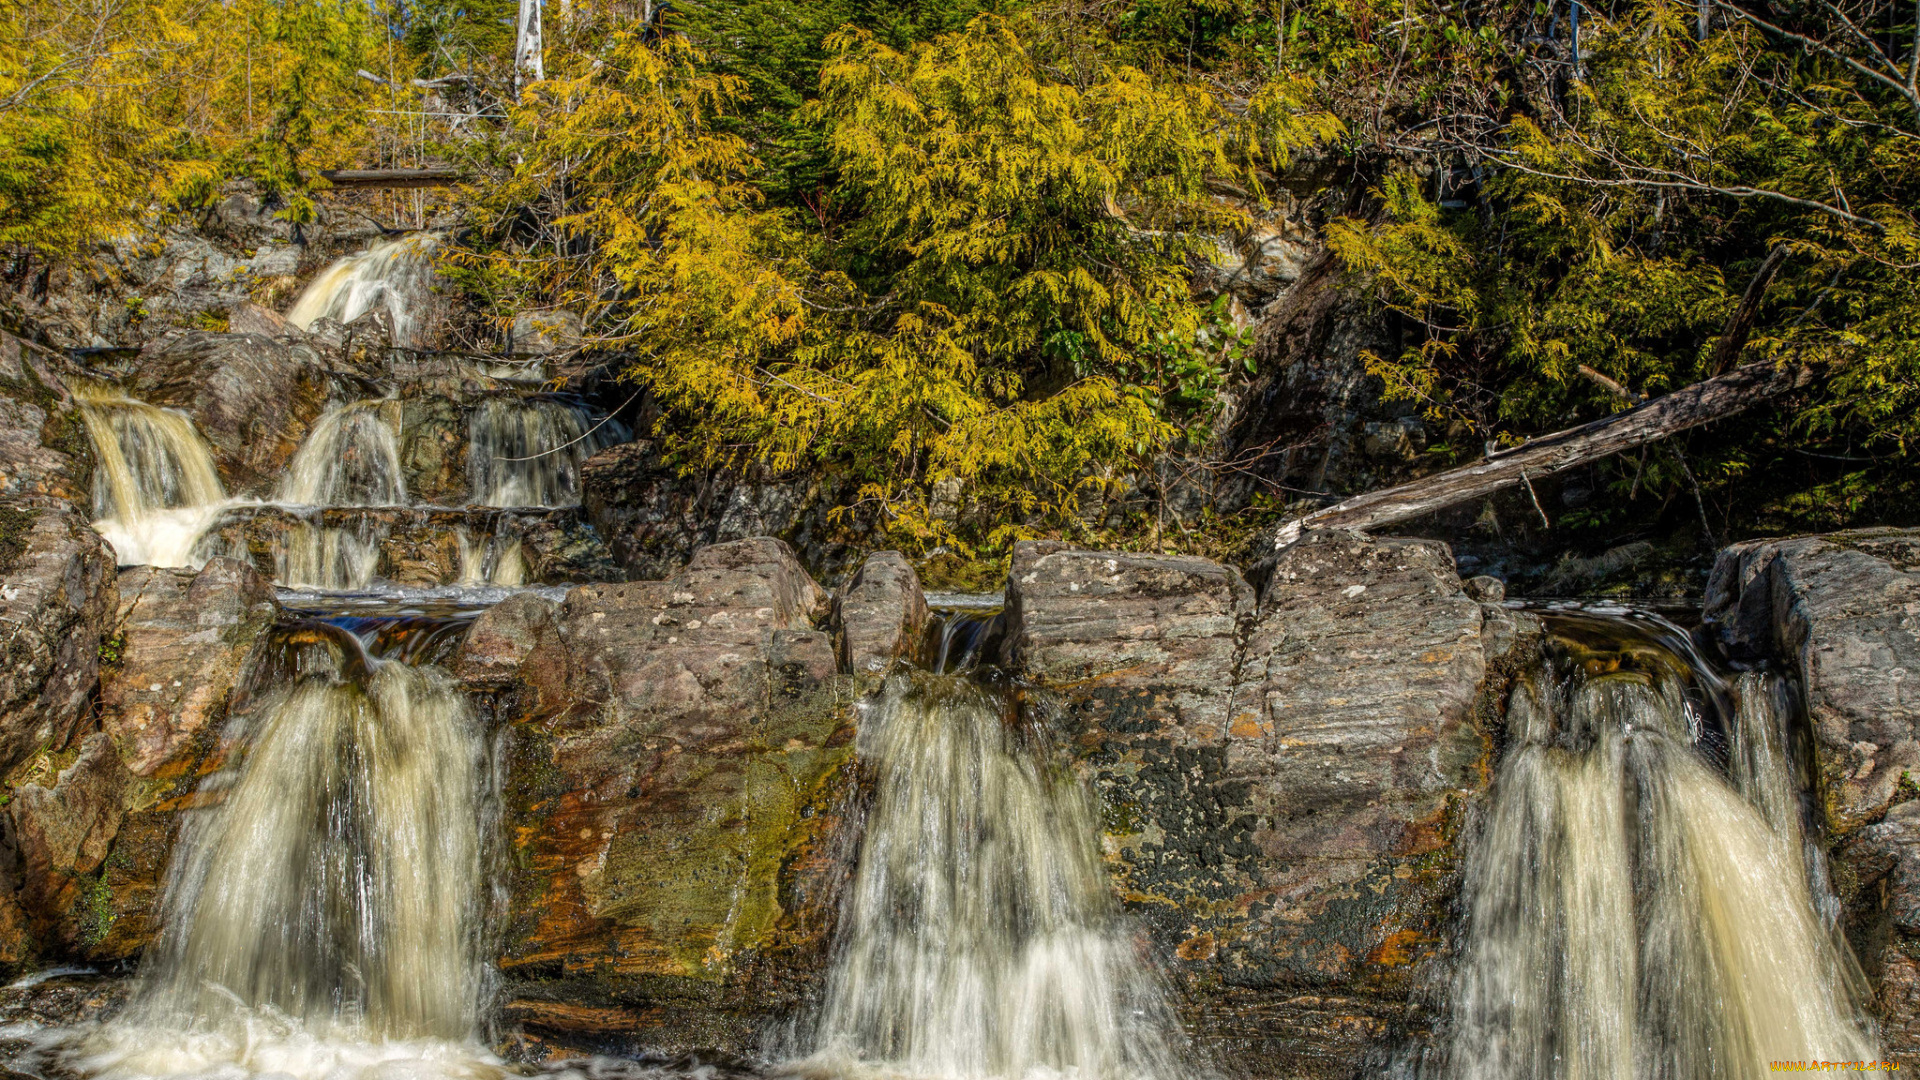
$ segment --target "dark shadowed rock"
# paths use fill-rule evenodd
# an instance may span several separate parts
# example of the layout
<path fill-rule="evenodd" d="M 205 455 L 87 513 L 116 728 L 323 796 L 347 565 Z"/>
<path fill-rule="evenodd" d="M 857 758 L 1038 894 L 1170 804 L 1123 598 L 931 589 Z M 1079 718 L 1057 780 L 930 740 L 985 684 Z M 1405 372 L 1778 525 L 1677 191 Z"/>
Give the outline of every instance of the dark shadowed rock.
<path fill-rule="evenodd" d="M 1881 822 L 1866 827 L 1840 849 L 1839 860 L 1851 879 L 1848 927 L 1855 950 L 1873 983 L 1875 1010 L 1881 1020 L 1881 1034 L 1889 1056 L 1904 1058 L 1920 1052 L 1920 947 L 1920 856 L 1920 801 L 1896 804 Z"/>
<path fill-rule="evenodd" d="M 1407 1013 L 1409 993 L 1437 951 L 1455 880 L 1448 829 L 1458 798 L 1485 789 L 1488 741 L 1477 719 L 1486 671 L 1480 605 L 1464 595 L 1444 545 L 1318 533 L 1281 553 L 1260 605 L 1235 571 L 1201 558 L 1079 551 L 1044 542 L 1019 545 L 1009 574 L 1007 654 L 1020 670 L 1061 697 L 1081 756 L 1107 806 L 1107 847 L 1122 895 L 1186 989 L 1196 1033 L 1244 1073 L 1346 1076 L 1369 1049 L 1420 1021 Z"/>
<path fill-rule="evenodd" d="M 778 536 L 797 550 L 804 564 L 825 576 L 839 577 L 874 543 L 855 514 L 836 521 L 830 513 L 848 493 L 816 475 L 708 470 L 686 475 L 662 461 L 649 442 L 641 440 L 610 447 L 587 461 L 581 470 L 582 504 L 616 560 L 634 578 L 660 577 L 672 572 L 701 547 L 756 536 Z"/>
<path fill-rule="evenodd" d="M 552 1039 L 592 1040 L 567 1019 L 592 1002 L 600 1035 L 679 1051 L 703 1046 L 751 1052 L 759 1023 L 797 1008 L 817 982 L 843 862 L 833 843 L 852 739 L 830 637 L 814 625 L 826 615 L 825 597 L 782 541 L 759 538 L 706 548 L 667 581 L 578 586 L 555 611 L 524 600 L 479 619 L 453 664 L 473 685 L 493 686 L 502 719 L 515 721 L 509 764 L 509 835 L 514 836 L 511 914 L 503 966 L 516 996 L 509 1013 Z"/>
<path fill-rule="evenodd" d="M 858 674 L 884 671 L 897 658 L 909 657 L 926 626 L 928 610 L 918 577 L 911 564 L 897 551 L 881 551 L 868 556 L 836 602 L 840 632 L 840 661 L 843 669 Z"/>

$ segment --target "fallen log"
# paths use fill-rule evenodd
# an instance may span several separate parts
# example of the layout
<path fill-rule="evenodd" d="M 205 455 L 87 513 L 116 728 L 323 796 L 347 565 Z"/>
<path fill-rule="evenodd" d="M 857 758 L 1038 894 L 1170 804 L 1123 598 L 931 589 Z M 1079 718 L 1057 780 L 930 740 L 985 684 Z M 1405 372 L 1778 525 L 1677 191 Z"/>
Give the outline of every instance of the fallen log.
<path fill-rule="evenodd" d="M 1739 412 L 1807 384 L 1813 376 L 1809 367 L 1763 361 L 1749 364 L 1600 420 L 1538 438 L 1467 465 L 1405 484 L 1356 496 L 1296 519 L 1275 532 L 1273 549 L 1292 543 L 1306 530 L 1323 528 L 1368 529 L 1407 520 L 1492 493 L 1503 488 L 1609 456 Z"/>
<path fill-rule="evenodd" d="M 417 169 L 343 170 L 322 170 L 320 174 L 336 188 L 372 188 L 405 189 L 453 185 L 465 180 L 465 175 L 458 170 L 449 168 L 423 168 Z"/>

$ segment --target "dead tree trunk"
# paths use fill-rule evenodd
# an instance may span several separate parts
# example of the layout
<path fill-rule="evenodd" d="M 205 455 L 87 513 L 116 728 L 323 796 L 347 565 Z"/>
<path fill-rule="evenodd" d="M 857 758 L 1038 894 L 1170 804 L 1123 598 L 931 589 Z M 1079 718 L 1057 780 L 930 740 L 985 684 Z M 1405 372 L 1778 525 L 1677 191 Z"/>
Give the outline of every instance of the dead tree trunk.
<path fill-rule="evenodd" d="M 1812 378 L 1809 368 L 1761 361 L 1735 369 L 1621 413 L 1568 430 L 1537 438 L 1469 465 L 1395 487 L 1359 495 L 1290 522 L 1276 533 L 1273 548 L 1285 547 L 1308 529 L 1337 528 L 1363 530 L 1399 522 L 1493 493 L 1501 488 L 1593 461 L 1737 413 L 1807 384 Z"/>

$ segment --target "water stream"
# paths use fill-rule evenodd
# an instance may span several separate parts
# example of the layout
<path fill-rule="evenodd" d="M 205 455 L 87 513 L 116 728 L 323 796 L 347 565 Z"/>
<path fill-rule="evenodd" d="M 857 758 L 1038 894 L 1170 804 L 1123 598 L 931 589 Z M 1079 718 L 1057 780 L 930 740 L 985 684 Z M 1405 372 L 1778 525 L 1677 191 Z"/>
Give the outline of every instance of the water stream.
<path fill-rule="evenodd" d="M 473 501 L 495 507 L 550 507 L 578 505 L 580 499 L 580 468 L 596 451 L 626 439 L 627 431 L 614 421 L 598 425 L 579 402 L 549 397 L 495 397 L 481 403 L 471 414 L 469 425 L 469 473 Z"/>
<path fill-rule="evenodd" d="M 414 306 L 429 292 L 433 274 L 434 238 L 426 234 L 413 234 L 375 243 L 368 250 L 339 260 L 327 267 L 304 291 L 287 314 L 287 322 L 305 331 L 322 318 L 345 324 L 376 307 L 386 309 L 392 321 L 394 345 L 410 348 L 417 344 L 418 321 Z"/>
<path fill-rule="evenodd" d="M 227 765 L 198 785 L 199 808 L 186 812 L 160 909 L 161 932 L 143 962 L 130 1003 L 116 1018 L 63 1049 L 62 1058 L 81 1073 L 107 1077 L 289 1075 L 297 1077 L 499 1076 L 501 1063 L 482 1045 L 488 1012 L 486 832 L 497 827 L 496 781 L 481 728 L 456 684 L 432 665 L 464 632 L 474 612 L 342 614 L 331 606 L 290 612 L 255 680 L 259 690 L 222 735 Z"/>
<path fill-rule="evenodd" d="M 293 459 L 275 494 L 276 502 L 315 506 L 394 506 L 408 503 L 399 450 L 399 402 L 386 400 L 364 400 L 329 409 L 316 422 Z"/>
<path fill-rule="evenodd" d="M 208 448 L 186 415 L 140 402 L 110 389 L 83 385 L 73 390 L 95 451 L 93 490 L 94 527 L 113 545 L 120 565 L 190 566 L 195 542 L 227 500 Z"/>
<path fill-rule="evenodd" d="M 1001 679 L 975 673 L 1001 622 L 998 611 L 948 613 L 929 633 L 929 670 L 898 670 L 860 710 L 857 752 L 876 778 L 856 875 L 845 901 L 838 951 L 815 1034 L 815 1054 L 794 1068 L 806 1075 L 837 1076 L 1158 1078 L 1196 1075 L 1161 978 L 1126 922 L 1100 857 L 1098 817 L 1090 791 L 1072 774 L 1047 733 Z"/>
<path fill-rule="evenodd" d="M 1873 1060 L 1878 1049 L 1864 1010 L 1864 979 L 1818 897 L 1825 874 L 1809 870 L 1786 736 L 1789 699 L 1765 674 L 1748 673 L 1730 687 L 1696 657 L 1668 648 L 1686 635 L 1655 620 L 1549 617 L 1561 648 L 1552 662 L 1516 687 L 1507 709 L 1508 744 L 1482 833 L 1472 846 L 1465 884 L 1466 944 L 1450 999 L 1453 1016 L 1446 1076 L 1474 1080 L 1563 1077 L 1579 1080 L 1698 1080 L 1765 1075 L 1770 1060 Z"/>

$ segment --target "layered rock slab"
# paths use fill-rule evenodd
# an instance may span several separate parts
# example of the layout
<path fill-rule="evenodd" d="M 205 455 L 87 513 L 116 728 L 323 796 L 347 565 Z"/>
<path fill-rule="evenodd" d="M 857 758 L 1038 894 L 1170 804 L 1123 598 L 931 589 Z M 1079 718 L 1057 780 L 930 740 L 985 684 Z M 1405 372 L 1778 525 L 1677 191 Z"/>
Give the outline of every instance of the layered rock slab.
<path fill-rule="evenodd" d="M 1464 594 L 1444 545 L 1321 532 L 1282 552 L 1260 600 L 1232 569 L 1199 558 L 1081 551 L 1046 542 L 1021 544 L 1015 553 L 1009 582 L 1007 660 L 1062 701 L 1063 718 L 1106 807 L 1107 852 L 1122 895 L 1186 993 L 1190 1027 L 1229 1072 L 1242 1075 L 1343 1076 L 1421 1019 L 1406 1012 L 1410 993 L 1430 969 L 1457 878 L 1449 827 L 1463 799 L 1485 789 L 1490 744 L 1479 718 L 1487 665 L 1483 607 Z"/>
<path fill-rule="evenodd" d="M 194 806 L 198 780 L 218 766 L 221 734 L 280 611 L 270 582 L 242 564 L 218 558 L 198 572 L 146 567 L 124 569 L 104 594 L 119 601 L 101 645 L 96 729 L 76 731 L 64 743 L 50 742 L 15 770 L 13 799 L 5 809 L 6 831 L 16 871 L 8 892 L 22 908 L 26 933 L 14 936 L 16 957 L 121 960 L 137 954 L 155 933 L 155 907 L 182 811 Z"/>
<path fill-rule="evenodd" d="M 1882 529 L 1739 543 L 1721 551 L 1708 586 L 1705 614 L 1734 657 L 1780 663 L 1799 675 L 1819 813 L 1834 853 L 1834 883 L 1844 905 L 1848 936 L 1874 988 L 1886 1051 L 1894 1058 L 1920 1053 L 1920 812 L 1916 812 L 1920 767 L 1920 530 Z"/>
<path fill-rule="evenodd" d="M 752 1051 L 765 1021 L 794 1014 L 818 979 L 844 868 L 836 824 L 851 777 L 849 704 L 825 622 L 828 601 L 782 541 L 761 538 L 708 547 L 666 581 L 579 586 L 558 606 L 530 597 L 493 609 L 476 622 L 454 667 L 471 685 L 494 695 L 501 718 L 512 721 L 507 809 L 512 865 L 509 927 L 502 962 L 514 995 L 507 1014 L 537 1036 L 579 1046 Z"/>

